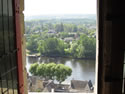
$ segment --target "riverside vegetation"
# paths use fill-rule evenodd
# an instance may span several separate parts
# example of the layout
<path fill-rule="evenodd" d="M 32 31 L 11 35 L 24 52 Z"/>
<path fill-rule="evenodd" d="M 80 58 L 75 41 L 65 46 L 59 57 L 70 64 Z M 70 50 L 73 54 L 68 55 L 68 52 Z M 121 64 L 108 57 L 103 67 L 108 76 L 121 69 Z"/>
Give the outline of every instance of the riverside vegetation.
<path fill-rule="evenodd" d="M 95 35 L 96 28 L 95 30 L 96 24 L 96 20 L 92 19 L 54 19 L 48 20 L 50 19 L 46 19 L 42 20 L 35 20 L 27 21 L 25 22 L 26 38 L 26 42 L 27 54 L 38 54 L 38 52 L 41 56 L 52 57 L 68 57 L 77 58 L 84 59 L 82 58 L 89 59 L 95 59 L 96 49 L 96 33 Z"/>

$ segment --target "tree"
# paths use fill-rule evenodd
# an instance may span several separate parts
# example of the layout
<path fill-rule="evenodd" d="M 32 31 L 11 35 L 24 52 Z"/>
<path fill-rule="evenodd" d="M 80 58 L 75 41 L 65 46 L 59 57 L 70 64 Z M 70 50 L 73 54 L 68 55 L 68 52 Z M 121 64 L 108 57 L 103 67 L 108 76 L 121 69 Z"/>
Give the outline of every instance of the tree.
<path fill-rule="evenodd" d="M 55 70 L 56 64 L 54 63 L 50 63 L 46 64 L 46 74 L 49 79 L 54 80 L 56 75 L 55 74 Z"/>
<path fill-rule="evenodd" d="M 35 35 L 31 35 L 27 40 L 26 46 L 28 50 L 29 50 L 31 54 L 33 53 L 37 53 L 38 52 L 37 47 L 38 49 L 38 42 L 37 44 L 39 36 Z"/>
<path fill-rule="evenodd" d="M 37 76 L 38 74 L 37 69 L 39 65 L 38 63 L 33 63 L 35 64 L 31 64 L 29 71 L 32 75 Z"/>
<path fill-rule="evenodd" d="M 73 27 L 75 26 L 72 24 L 64 24 L 64 32 L 73 32 Z"/>
<path fill-rule="evenodd" d="M 62 24 L 61 22 L 60 28 L 60 32 L 63 32 L 64 30 L 63 22 Z"/>
<path fill-rule="evenodd" d="M 48 56 L 60 56 L 65 55 L 65 53 L 64 49 L 67 48 L 67 44 L 65 43 L 63 42 L 65 41 L 55 38 L 49 38 L 44 41 L 41 41 L 40 45 L 39 46 L 39 53 L 40 51 L 41 55 Z"/>
<path fill-rule="evenodd" d="M 76 50 L 78 47 L 78 45 L 76 41 L 75 43 L 71 44 L 70 52 L 72 56 L 76 58 L 78 53 L 80 53 Z"/>
<path fill-rule="evenodd" d="M 76 42 L 72 44 L 70 50 L 72 56 L 76 58 L 80 58 L 84 57 L 84 50 L 85 50 L 83 45 L 81 44 L 79 44 Z"/>
<path fill-rule="evenodd" d="M 40 64 L 37 69 L 37 70 L 38 73 L 36 73 L 40 76 L 44 77 L 46 79 L 47 78 L 53 80 L 54 80 L 55 74 L 54 75 L 55 69 L 56 64 L 52 62 L 53 63 L 45 64 Z"/>
<path fill-rule="evenodd" d="M 79 39 L 78 43 L 84 46 L 84 58 L 95 58 L 96 52 L 96 39 L 94 37 L 90 37 L 84 34 L 80 36 L 80 41 Z"/>
<path fill-rule="evenodd" d="M 59 83 L 60 85 L 64 80 L 65 82 L 65 78 L 66 80 L 68 76 L 71 76 L 72 70 L 72 69 L 68 67 L 63 64 L 58 64 L 55 68 L 55 73 L 56 79 Z"/>
<path fill-rule="evenodd" d="M 71 55 L 72 56 L 76 58 L 86 58 L 95 59 L 96 51 L 96 41 L 95 37 L 89 36 L 85 34 L 84 34 L 82 35 L 81 35 L 79 40 L 72 43 L 70 47 L 70 48 L 65 50 L 68 54 L 68 51 Z"/>
<path fill-rule="evenodd" d="M 76 24 L 73 28 L 73 32 L 77 32 L 77 29 L 78 31 Z"/>
<path fill-rule="evenodd" d="M 54 29 L 54 27 L 52 23 L 48 23 L 48 29 Z"/>
<path fill-rule="evenodd" d="M 57 24 L 55 30 L 58 32 L 63 32 L 64 31 L 64 27 L 62 22 L 61 24 Z"/>
<path fill-rule="evenodd" d="M 43 64 L 38 64 L 40 65 L 36 64 L 38 63 L 32 64 L 31 63 L 30 70 L 29 69 L 30 73 L 36 76 L 41 76 L 45 78 L 46 79 L 47 78 L 53 80 L 57 79 L 55 80 L 59 81 L 60 85 L 64 80 L 65 82 L 65 78 L 66 80 L 68 76 L 71 76 L 72 70 L 72 69 L 67 66 L 66 66 L 63 64 L 56 64 L 52 62 L 53 63 Z"/>
<path fill-rule="evenodd" d="M 37 67 L 37 72 L 38 76 L 41 76 L 46 78 L 47 77 L 46 70 L 46 64 L 39 64 L 38 69 Z"/>

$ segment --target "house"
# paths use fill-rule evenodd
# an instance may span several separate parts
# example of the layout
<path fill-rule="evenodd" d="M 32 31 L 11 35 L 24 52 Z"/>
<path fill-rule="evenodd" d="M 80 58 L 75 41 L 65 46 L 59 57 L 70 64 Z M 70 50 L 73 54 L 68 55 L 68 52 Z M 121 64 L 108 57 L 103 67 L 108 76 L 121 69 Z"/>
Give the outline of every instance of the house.
<path fill-rule="evenodd" d="M 56 34 L 56 31 L 54 30 L 49 30 L 48 33 L 51 34 Z"/>
<path fill-rule="evenodd" d="M 46 81 L 44 81 L 43 84 L 44 87 L 43 92 L 53 92 L 51 91 L 56 92 L 66 92 L 64 93 L 69 92 L 69 86 L 71 85 L 67 84 L 55 84 L 54 81 L 50 80 Z"/>
<path fill-rule="evenodd" d="M 76 80 L 71 80 L 71 87 L 70 92 L 77 92 L 75 93 L 82 92 L 89 92 L 87 93 L 93 92 L 93 86 L 91 80 L 90 81 L 86 81 Z"/>
<path fill-rule="evenodd" d="M 65 40 L 63 41 L 68 42 L 72 42 L 74 40 L 73 37 L 68 37 L 63 39 Z"/>

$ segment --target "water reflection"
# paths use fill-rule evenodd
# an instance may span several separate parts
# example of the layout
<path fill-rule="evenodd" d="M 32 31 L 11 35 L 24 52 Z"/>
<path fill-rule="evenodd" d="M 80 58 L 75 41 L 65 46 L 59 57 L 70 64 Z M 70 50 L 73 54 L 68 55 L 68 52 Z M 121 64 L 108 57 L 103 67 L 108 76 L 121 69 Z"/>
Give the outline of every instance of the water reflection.
<path fill-rule="evenodd" d="M 35 58 L 27 57 L 27 70 L 29 70 L 30 64 L 37 62 L 41 63 L 45 63 L 54 62 L 57 64 L 61 64 L 61 63 L 66 65 L 67 66 L 68 66 L 73 69 L 71 70 L 73 71 L 71 76 L 67 78 L 69 79 L 66 80 L 66 82 L 71 82 L 69 81 L 73 79 L 76 80 L 92 80 L 93 83 L 95 83 L 95 61 L 93 60 L 80 60 L 68 58 L 55 58 L 41 57 L 37 58 L 36 56 Z"/>

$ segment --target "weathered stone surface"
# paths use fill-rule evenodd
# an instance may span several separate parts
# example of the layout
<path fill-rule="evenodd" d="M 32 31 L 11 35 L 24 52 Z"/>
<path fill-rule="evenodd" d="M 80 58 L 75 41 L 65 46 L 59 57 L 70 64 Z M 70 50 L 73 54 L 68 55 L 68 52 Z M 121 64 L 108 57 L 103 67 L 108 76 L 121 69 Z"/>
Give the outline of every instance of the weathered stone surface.
<path fill-rule="evenodd" d="M 43 84 L 43 80 L 39 78 L 41 77 L 39 77 L 35 76 L 32 76 L 28 77 L 28 83 L 29 91 L 32 92 L 39 92 L 43 90 L 44 89 Z"/>

